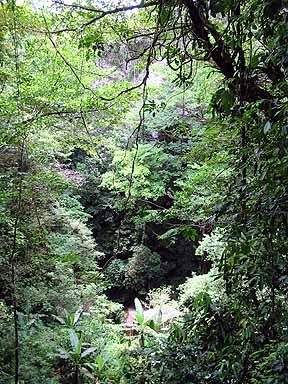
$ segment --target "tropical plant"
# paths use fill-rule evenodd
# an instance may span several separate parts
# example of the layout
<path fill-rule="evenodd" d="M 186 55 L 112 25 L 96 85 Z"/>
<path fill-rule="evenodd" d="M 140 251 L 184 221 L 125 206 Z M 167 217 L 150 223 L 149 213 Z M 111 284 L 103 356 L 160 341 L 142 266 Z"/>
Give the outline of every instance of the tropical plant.
<path fill-rule="evenodd" d="M 80 384 L 81 380 L 81 371 L 85 364 L 89 356 L 95 352 L 97 348 L 93 347 L 83 348 L 87 346 L 83 342 L 83 338 L 82 334 L 77 333 L 74 329 L 70 329 L 69 333 L 70 335 L 70 350 L 66 351 L 61 349 L 59 353 L 59 358 L 66 361 L 71 364 L 74 371 L 74 378 L 76 384 Z M 73 326 L 75 325 L 75 321 L 73 321 Z"/>
<path fill-rule="evenodd" d="M 139 299 L 137 298 L 136 297 L 134 301 L 135 305 L 135 318 L 140 328 L 139 335 L 140 333 L 140 338 L 139 342 L 141 348 L 144 348 L 145 344 L 144 333 L 147 328 L 151 330 L 156 333 L 160 331 L 162 316 L 161 308 L 160 307 L 156 313 L 154 313 L 153 318 L 146 318 L 144 309 Z"/>

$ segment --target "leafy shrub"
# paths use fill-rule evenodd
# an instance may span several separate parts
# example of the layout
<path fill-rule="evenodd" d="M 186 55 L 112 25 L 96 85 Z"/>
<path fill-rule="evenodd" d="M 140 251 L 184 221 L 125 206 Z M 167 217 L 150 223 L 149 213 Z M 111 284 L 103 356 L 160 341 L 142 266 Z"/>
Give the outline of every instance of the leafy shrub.
<path fill-rule="evenodd" d="M 134 248 L 133 256 L 128 260 L 125 279 L 124 283 L 126 287 L 138 292 L 142 290 L 146 291 L 150 289 L 156 283 L 162 282 L 163 274 L 161 264 L 161 260 L 160 255 L 156 253 L 151 251 L 148 247 L 141 245 Z"/>
<path fill-rule="evenodd" d="M 215 266 L 220 261 L 224 251 L 225 245 L 222 232 L 220 230 L 216 230 L 210 234 L 205 234 L 199 245 L 196 250 L 195 254 L 207 260 L 208 260 L 212 261 Z"/>
<path fill-rule="evenodd" d="M 50 247 L 50 251 L 53 255 L 55 257 L 64 262 L 67 262 L 82 270 L 97 269 L 97 262 L 103 255 L 102 253 L 97 251 L 95 241 L 93 238 L 91 229 L 87 225 L 87 220 L 91 216 L 83 212 L 83 208 L 78 199 L 65 195 L 61 199 L 60 203 L 57 207 L 53 209 L 54 217 L 54 231 L 49 235 L 48 240 Z"/>
<path fill-rule="evenodd" d="M 114 287 L 116 287 L 123 288 L 126 274 L 127 270 L 127 260 L 115 259 L 110 262 L 110 263 L 107 267 L 104 272 L 104 275 L 108 282 Z"/>
<path fill-rule="evenodd" d="M 175 159 L 167 154 L 161 149 L 150 144 L 140 144 L 136 155 L 135 149 L 128 151 L 121 150 L 115 151 L 112 163 L 112 169 L 103 175 L 102 187 L 120 193 L 127 195 L 130 188 L 132 198 L 156 199 L 164 195 L 166 190 L 166 185 L 172 176 L 171 169 L 175 168 Z M 134 162 L 133 182 L 130 186 L 130 181 L 133 164 Z"/>
<path fill-rule="evenodd" d="M 154 307 L 155 307 L 163 305 L 169 305 L 176 308 L 178 307 L 178 304 L 176 300 L 172 299 L 173 294 L 175 297 L 175 291 L 174 293 L 171 286 L 161 286 L 160 288 L 156 288 L 149 291 L 147 297 L 147 301 L 149 302 L 149 306 Z"/>
<path fill-rule="evenodd" d="M 179 302 L 181 306 L 191 306 L 195 297 L 199 294 L 204 292 L 208 293 L 213 301 L 221 299 L 225 296 L 225 292 L 223 280 L 219 278 L 217 269 L 211 269 L 207 274 L 199 275 L 195 275 L 189 278 L 187 278 L 185 283 L 179 286 L 179 290 L 180 294 L 179 298 Z"/>
<path fill-rule="evenodd" d="M 286 342 L 278 343 L 273 343 L 253 353 L 252 356 L 254 359 L 254 363 L 255 367 L 252 374 L 252 378 L 251 383 L 254 384 L 258 383 L 261 384 L 267 383 L 272 384 L 288 384 L 288 343 L 286 339 Z"/>
<path fill-rule="evenodd" d="M 130 289 L 136 292 L 140 292 L 144 293 L 154 286 L 161 283 L 165 274 L 165 270 L 161 261 L 160 255 L 152 251 L 147 247 L 143 245 L 132 247 L 133 255 L 128 260 L 114 259 L 108 266 L 104 272 L 105 278 L 109 281 L 112 286 L 122 288 Z"/>

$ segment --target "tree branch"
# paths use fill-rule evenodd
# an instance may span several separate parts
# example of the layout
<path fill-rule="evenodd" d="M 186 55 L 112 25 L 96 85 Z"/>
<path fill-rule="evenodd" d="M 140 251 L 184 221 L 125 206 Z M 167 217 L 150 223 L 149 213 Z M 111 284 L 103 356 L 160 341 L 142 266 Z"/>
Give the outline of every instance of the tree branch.
<path fill-rule="evenodd" d="M 227 79 L 233 78 L 235 71 L 233 65 L 233 60 L 228 51 L 225 47 L 219 33 L 208 21 L 204 22 L 203 18 L 200 14 L 199 10 L 196 6 L 193 0 L 184 0 L 184 4 L 186 5 L 192 24 L 193 31 L 197 38 L 210 52 L 210 56 Z M 216 40 L 216 45 L 214 46 L 211 42 L 209 38 L 209 31 Z M 206 26 L 209 25 L 209 27 Z"/>
<path fill-rule="evenodd" d="M 56 1 L 55 3 L 66 7 L 70 7 L 88 11 L 90 12 L 94 12 L 101 13 L 100 18 L 104 17 L 104 16 L 117 13 L 124 12 L 131 10 L 138 9 L 147 8 L 153 6 L 159 5 L 159 1 L 152 1 L 147 3 L 127 6 L 115 8 L 111 10 L 106 11 L 92 7 L 88 7 L 80 5 L 74 4 L 64 4 L 59 1 Z"/>
<path fill-rule="evenodd" d="M 100 14 L 96 16 L 87 22 L 76 28 L 66 28 L 59 30 L 51 31 L 48 33 L 53 34 L 57 34 L 65 32 L 75 32 L 85 28 L 86 27 L 105 17 L 106 16 L 120 13 L 125 12 L 136 9 L 142 9 L 151 7 L 159 5 L 159 1 L 151 1 L 151 2 L 141 5 L 134 5 L 116 8 L 106 11 L 94 8 L 86 7 L 78 5 L 74 5 L 64 4 L 64 6 L 67 6 L 76 8 L 92 12 L 98 13 Z"/>

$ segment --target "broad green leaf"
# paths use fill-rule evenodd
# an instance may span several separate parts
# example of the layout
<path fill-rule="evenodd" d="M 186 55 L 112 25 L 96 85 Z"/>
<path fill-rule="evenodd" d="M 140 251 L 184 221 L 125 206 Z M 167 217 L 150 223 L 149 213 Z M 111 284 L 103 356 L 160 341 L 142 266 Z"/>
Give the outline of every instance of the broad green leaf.
<path fill-rule="evenodd" d="M 75 349 L 75 353 L 78 355 L 82 354 L 81 353 L 82 344 L 81 339 L 79 339 L 77 344 L 76 345 Z"/>
<path fill-rule="evenodd" d="M 144 311 L 141 303 L 139 299 L 137 298 L 135 298 L 134 302 L 135 304 L 136 314 L 143 318 L 144 320 Z"/>
<path fill-rule="evenodd" d="M 156 327 L 157 328 L 155 323 L 153 319 L 148 320 L 146 323 L 145 321 L 145 325 L 154 330 L 155 331 L 156 331 Z"/>
<path fill-rule="evenodd" d="M 69 326 L 73 326 L 74 322 L 74 314 L 69 314 L 71 315 L 68 315 L 67 321 Z"/>
<path fill-rule="evenodd" d="M 139 313 L 135 313 L 135 317 L 137 321 L 139 324 L 140 325 L 142 325 L 144 322 L 144 316 L 140 315 Z"/>
<path fill-rule="evenodd" d="M 95 347 L 91 347 L 85 350 L 81 353 L 81 358 L 87 357 L 89 355 L 93 353 L 96 349 Z"/>
<path fill-rule="evenodd" d="M 75 313 L 73 321 L 73 325 L 76 325 L 80 318 L 83 312 L 80 310 L 79 310 Z"/>
<path fill-rule="evenodd" d="M 76 347 L 79 342 L 79 339 L 76 333 L 72 328 L 70 331 L 70 340 L 72 348 L 75 352 L 76 348 Z"/>
<path fill-rule="evenodd" d="M 269 132 L 271 128 L 271 124 L 269 120 L 268 120 L 265 125 L 263 130 L 265 135 Z"/>
<path fill-rule="evenodd" d="M 100 371 L 102 370 L 104 365 L 104 361 L 101 355 L 97 356 L 96 360 L 98 368 L 99 372 Z"/>

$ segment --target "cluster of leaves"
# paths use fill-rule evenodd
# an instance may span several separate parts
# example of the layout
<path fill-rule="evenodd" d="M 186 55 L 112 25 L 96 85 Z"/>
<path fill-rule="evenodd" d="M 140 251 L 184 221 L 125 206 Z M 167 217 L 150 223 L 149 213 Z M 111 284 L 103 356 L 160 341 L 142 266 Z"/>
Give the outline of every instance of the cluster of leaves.
<path fill-rule="evenodd" d="M 116 287 L 125 288 L 136 293 L 142 294 L 146 292 L 162 281 L 165 276 L 165 263 L 161 262 L 161 258 L 157 253 L 153 252 L 147 247 L 141 244 L 140 246 L 134 247 L 132 256 L 127 260 L 116 259 L 111 262 L 105 271 L 105 276 L 112 286 Z"/>
<path fill-rule="evenodd" d="M 130 194 L 132 198 L 149 199 L 155 200 L 166 194 L 167 185 L 172 176 L 174 164 L 173 163 L 174 159 L 167 154 L 160 148 L 154 147 L 150 144 L 139 144 L 137 150 L 123 151 L 115 151 L 111 166 L 113 170 L 106 172 L 103 176 L 102 186 L 114 191 L 119 194 L 127 195 Z M 132 168 L 133 162 L 135 166 Z"/>

